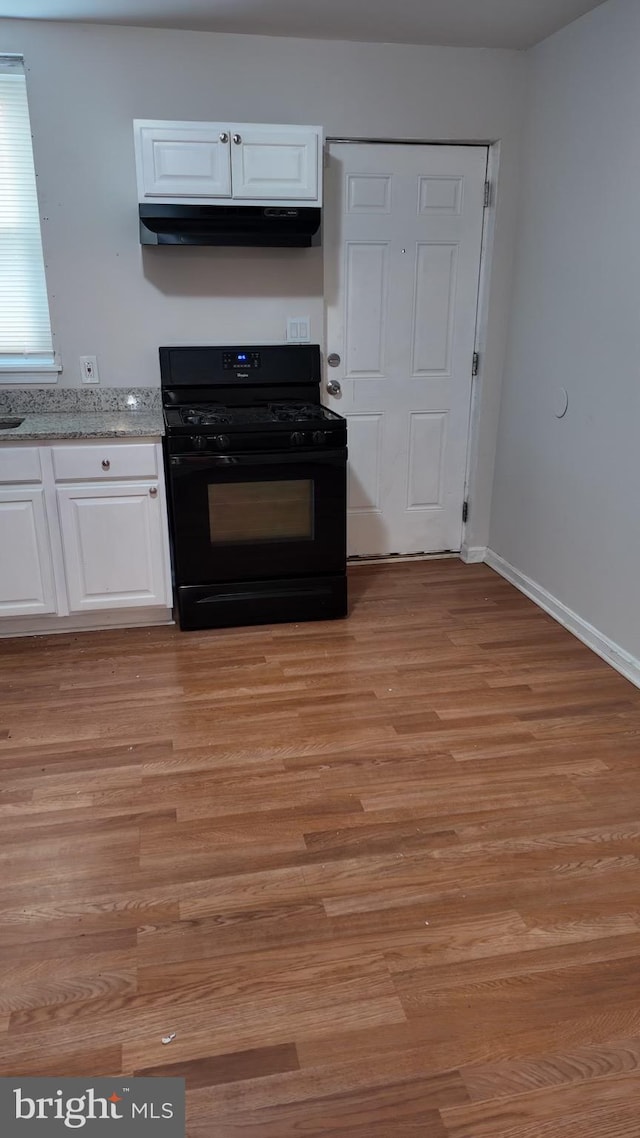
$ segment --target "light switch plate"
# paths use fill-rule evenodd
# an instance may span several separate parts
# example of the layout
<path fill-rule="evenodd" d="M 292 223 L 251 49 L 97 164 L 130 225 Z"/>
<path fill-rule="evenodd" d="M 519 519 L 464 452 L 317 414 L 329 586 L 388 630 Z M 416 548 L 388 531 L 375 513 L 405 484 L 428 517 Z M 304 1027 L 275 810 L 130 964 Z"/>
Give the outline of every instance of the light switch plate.
<path fill-rule="evenodd" d="M 287 318 L 286 336 L 288 342 L 308 342 L 310 339 L 310 320 L 309 316 L 301 316 L 299 317 L 291 317 Z"/>

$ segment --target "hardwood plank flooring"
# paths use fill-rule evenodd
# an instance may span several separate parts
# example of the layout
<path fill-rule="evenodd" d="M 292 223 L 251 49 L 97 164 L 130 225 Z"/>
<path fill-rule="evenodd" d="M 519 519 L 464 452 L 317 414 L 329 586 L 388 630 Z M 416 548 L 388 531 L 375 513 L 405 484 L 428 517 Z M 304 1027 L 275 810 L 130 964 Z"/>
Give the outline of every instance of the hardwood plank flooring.
<path fill-rule="evenodd" d="M 172 627 L 0 641 L 0 1074 L 177 1075 L 186 1078 L 190 1138 L 638 1138 L 640 1122 L 640 692 L 488 568 L 442 560 L 353 568 L 350 620 L 182 634 Z"/>

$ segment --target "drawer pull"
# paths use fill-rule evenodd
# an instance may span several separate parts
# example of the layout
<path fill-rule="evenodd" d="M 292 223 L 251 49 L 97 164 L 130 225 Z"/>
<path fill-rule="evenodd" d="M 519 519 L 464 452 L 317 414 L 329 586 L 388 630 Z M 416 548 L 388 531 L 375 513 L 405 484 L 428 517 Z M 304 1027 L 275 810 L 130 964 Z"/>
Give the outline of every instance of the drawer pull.
<path fill-rule="evenodd" d="M 150 487 L 149 492 L 150 496 L 153 498 L 157 497 L 158 493 L 158 491 L 157 487 Z"/>
<path fill-rule="evenodd" d="M 101 464 L 103 470 L 107 471 L 110 469 L 111 463 L 110 465 L 110 460 L 107 459 L 103 459 Z"/>

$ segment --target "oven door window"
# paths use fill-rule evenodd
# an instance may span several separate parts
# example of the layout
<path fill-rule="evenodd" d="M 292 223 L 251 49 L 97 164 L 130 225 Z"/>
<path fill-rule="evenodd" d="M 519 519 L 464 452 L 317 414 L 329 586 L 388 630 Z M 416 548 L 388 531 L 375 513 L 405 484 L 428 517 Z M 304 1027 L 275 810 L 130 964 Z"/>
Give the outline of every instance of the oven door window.
<path fill-rule="evenodd" d="M 210 543 L 214 546 L 233 544 L 314 541 L 313 479 L 288 479 L 284 480 L 244 481 L 223 483 L 211 482 L 208 486 L 208 506 Z"/>

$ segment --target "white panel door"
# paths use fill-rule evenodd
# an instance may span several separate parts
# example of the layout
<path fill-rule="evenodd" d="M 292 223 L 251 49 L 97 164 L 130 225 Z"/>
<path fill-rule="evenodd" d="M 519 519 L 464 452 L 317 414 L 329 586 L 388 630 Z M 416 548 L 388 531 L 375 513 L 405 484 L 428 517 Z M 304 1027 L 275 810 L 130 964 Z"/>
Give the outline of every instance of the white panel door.
<path fill-rule="evenodd" d="M 229 197 L 231 193 L 230 140 L 229 129 L 220 124 L 185 125 L 180 124 L 146 125 L 138 122 L 136 126 L 136 145 L 140 200 L 168 198 L 204 198 Z"/>
<path fill-rule="evenodd" d="M 165 569 L 165 556 L 162 508 L 157 483 L 127 483 L 58 487 L 57 492 L 70 612 L 170 604 Z"/>
<path fill-rule="evenodd" d="M 319 200 L 319 139 L 317 130 L 291 127 L 240 127 L 232 135 L 231 154 L 233 199 L 315 200 Z"/>
<path fill-rule="evenodd" d="M 0 616 L 10 616 L 55 613 L 56 605 L 48 526 L 45 509 L 44 490 L 40 487 L 0 487 Z"/>
<path fill-rule="evenodd" d="M 325 213 L 325 291 L 327 298 L 327 352 L 340 356 L 339 367 L 326 367 L 325 381 L 339 380 L 341 396 L 324 398 L 333 409 L 347 415 L 349 439 L 349 554 L 360 556 L 436 552 L 460 549 L 487 157 L 484 147 L 368 144 L 331 144 Z"/>

